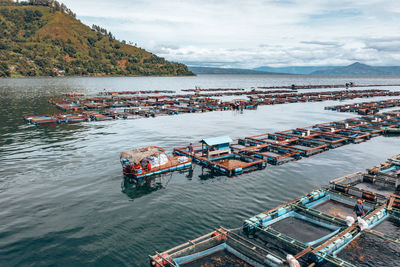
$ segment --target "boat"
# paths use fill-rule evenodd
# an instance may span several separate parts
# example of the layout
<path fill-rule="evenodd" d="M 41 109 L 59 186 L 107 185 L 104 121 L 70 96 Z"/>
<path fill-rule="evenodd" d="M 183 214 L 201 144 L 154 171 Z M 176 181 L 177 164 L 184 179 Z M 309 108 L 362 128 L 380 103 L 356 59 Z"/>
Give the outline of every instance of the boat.
<path fill-rule="evenodd" d="M 163 148 L 155 146 L 149 146 L 147 147 L 121 152 L 120 157 L 120 161 L 122 165 L 124 175 L 133 178 L 142 178 L 154 175 L 177 170 L 181 170 L 185 168 L 191 167 L 192 161 L 190 157 L 183 156 L 179 156 L 169 157 Z"/>

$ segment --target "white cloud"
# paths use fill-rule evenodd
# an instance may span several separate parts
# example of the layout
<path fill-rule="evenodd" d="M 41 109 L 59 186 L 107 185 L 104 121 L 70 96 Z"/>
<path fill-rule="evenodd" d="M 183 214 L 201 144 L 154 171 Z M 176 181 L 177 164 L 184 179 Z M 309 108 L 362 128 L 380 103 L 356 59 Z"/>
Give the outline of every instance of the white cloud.
<path fill-rule="evenodd" d="M 140 46 L 170 60 L 202 64 L 214 62 L 234 67 L 253 67 L 261 65 L 281 66 L 286 65 L 342 65 L 351 63 L 356 60 L 369 64 L 392 65 L 399 65 L 400 52 L 390 40 L 400 35 L 398 20 L 400 9 L 400 1 L 389 1 L 367 0 L 356 2 L 348 0 L 327 1 L 313 0 L 304 1 L 296 0 L 289 1 L 259 0 L 222 0 L 218 1 L 174 0 L 134 1 L 122 0 L 113 2 L 102 0 L 92 1 L 64 0 L 63 2 L 72 9 L 83 22 L 89 24 L 98 24 L 110 30 L 117 38 L 135 42 Z"/>

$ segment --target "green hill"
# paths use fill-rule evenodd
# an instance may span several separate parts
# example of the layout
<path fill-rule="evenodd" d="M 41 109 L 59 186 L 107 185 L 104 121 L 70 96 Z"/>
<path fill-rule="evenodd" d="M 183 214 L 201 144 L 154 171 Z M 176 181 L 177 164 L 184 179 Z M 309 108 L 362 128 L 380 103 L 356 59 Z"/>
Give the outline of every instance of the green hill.
<path fill-rule="evenodd" d="M 154 75 L 167 76 L 194 75 L 184 64 L 168 62 L 164 59 L 137 47 L 116 40 L 113 35 L 100 27 L 93 25 L 91 29 L 75 18 L 75 14 L 63 5 L 54 0 L 32 0 L 28 2 L 15 3 L 12 1 L 0 0 L 0 77 L 43 76 L 56 76 L 87 75 L 92 76 L 115 75 L 145 76 Z"/>

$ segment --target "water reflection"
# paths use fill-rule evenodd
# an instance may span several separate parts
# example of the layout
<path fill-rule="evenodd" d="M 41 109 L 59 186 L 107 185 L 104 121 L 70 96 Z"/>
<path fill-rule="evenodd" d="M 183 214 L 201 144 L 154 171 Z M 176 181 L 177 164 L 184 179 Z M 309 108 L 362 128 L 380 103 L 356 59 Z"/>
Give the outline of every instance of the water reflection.
<path fill-rule="evenodd" d="M 199 179 L 203 181 L 210 180 L 220 177 L 226 177 L 226 176 L 220 173 L 213 170 L 214 169 L 209 169 L 205 167 L 201 166 L 201 173 L 198 174 Z"/>
<path fill-rule="evenodd" d="M 190 180 L 193 178 L 193 169 L 189 167 L 189 169 L 157 175 L 152 176 L 138 179 L 129 177 L 125 175 L 121 184 L 121 191 L 133 200 L 149 194 L 153 192 L 157 191 L 161 189 L 166 189 L 168 185 L 172 180 L 176 176 L 180 174 L 184 174 L 187 179 Z"/>
<path fill-rule="evenodd" d="M 161 177 L 155 177 L 157 178 L 150 179 L 136 180 L 125 178 L 124 179 L 121 184 L 121 188 L 123 193 L 133 200 L 135 199 L 151 193 L 160 189 L 165 188 L 163 184 L 163 178 Z"/>

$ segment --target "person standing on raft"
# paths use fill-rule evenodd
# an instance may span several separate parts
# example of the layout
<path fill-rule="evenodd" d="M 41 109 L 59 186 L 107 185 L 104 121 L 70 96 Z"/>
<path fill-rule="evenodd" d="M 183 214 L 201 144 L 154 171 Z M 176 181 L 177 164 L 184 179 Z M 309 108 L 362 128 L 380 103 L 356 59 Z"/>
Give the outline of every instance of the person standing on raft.
<path fill-rule="evenodd" d="M 356 204 L 355 205 L 353 210 L 355 213 L 357 217 L 361 217 L 364 216 L 365 212 L 364 214 L 364 208 L 362 202 L 362 200 L 360 199 L 358 199 Z"/>
<path fill-rule="evenodd" d="M 189 155 L 193 155 L 193 146 L 191 142 L 190 144 L 187 148 L 188 153 Z"/>
<path fill-rule="evenodd" d="M 151 163 L 148 161 L 147 160 L 146 169 L 148 172 L 151 170 Z"/>

